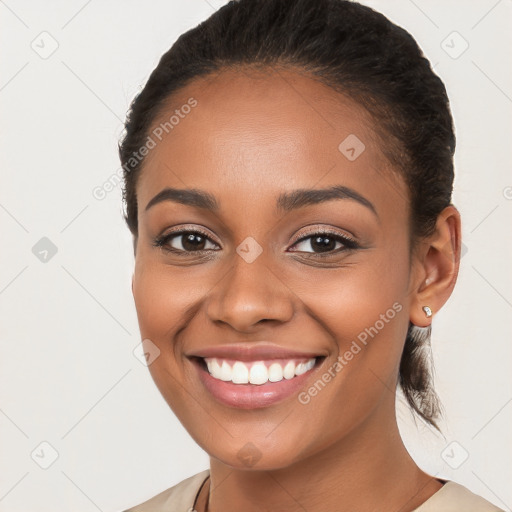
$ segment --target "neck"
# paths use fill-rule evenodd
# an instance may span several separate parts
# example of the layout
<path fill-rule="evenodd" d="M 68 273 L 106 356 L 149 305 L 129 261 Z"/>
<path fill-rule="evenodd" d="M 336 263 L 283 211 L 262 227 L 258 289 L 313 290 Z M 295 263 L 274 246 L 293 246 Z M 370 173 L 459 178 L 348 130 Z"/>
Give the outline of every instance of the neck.
<path fill-rule="evenodd" d="M 376 510 L 395 510 L 399 512 L 410 512 L 414 510 L 443 486 L 439 481 L 423 472 L 410 457 L 399 434 L 393 401 L 392 413 L 382 414 L 378 410 L 347 436 L 319 452 L 288 467 L 274 470 L 235 469 L 212 457 L 210 461 L 210 485 L 208 499 L 208 512 L 221 512 L 276 510 L 287 512 L 302 510 L 317 512 L 328 510 L 369 512 Z"/>

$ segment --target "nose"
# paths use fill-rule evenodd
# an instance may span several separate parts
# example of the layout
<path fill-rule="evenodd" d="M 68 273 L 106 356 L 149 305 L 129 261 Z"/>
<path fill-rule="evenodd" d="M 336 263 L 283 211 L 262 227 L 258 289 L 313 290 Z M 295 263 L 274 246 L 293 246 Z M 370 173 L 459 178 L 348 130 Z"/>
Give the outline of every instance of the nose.
<path fill-rule="evenodd" d="M 294 315 L 294 302 L 297 298 L 292 292 L 261 259 L 248 263 L 237 256 L 238 260 L 210 293 L 207 303 L 207 315 L 212 322 L 226 324 L 241 332 L 250 332 L 259 324 L 273 322 L 280 324 L 289 321 Z"/>

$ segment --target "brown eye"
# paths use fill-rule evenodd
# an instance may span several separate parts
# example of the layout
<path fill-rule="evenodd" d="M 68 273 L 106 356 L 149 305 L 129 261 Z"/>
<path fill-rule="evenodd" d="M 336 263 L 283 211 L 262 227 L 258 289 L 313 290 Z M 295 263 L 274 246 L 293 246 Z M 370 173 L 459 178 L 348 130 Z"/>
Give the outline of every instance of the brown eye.
<path fill-rule="evenodd" d="M 291 247 L 294 247 L 293 252 L 320 253 L 337 252 L 344 249 L 354 249 L 358 247 L 355 241 L 339 234 L 327 233 L 315 233 L 315 234 L 302 238 Z"/>
<path fill-rule="evenodd" d="M 154 245 L 164 248 L 171 251 L 182 252 L 196 252 L 208 250 L 217 250 L 219 246 L 215 243 L 207 236 L 201 232 L 192 230 L 188 230 L 186 231 L 182 231 L 170 233 L 156 240 Z"/>
<path fill-rule="evenodd" d="M 202 236 L 203 235 L 192 233 L 180 235 L 181 241 L 181 247 L 185 250 L 189 251 L 200 250 L 204 250 L 207 241 L 206 237 Z"/>
<path fill-rule="evenodd" d="M 325 252 L 333 250 L 336 248 L 336 240 L 331 236 L 316 236 L 311 238 L 310 244 L 314 251 L 315 252 Z"/>

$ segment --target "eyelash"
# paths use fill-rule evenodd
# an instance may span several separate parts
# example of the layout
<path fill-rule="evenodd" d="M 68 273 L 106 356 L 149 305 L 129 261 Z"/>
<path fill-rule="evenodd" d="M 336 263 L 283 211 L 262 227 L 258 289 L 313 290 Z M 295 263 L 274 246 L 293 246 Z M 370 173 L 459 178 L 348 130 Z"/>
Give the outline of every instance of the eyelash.
<path fill-rule="evenodd" d="M 323 237 L 330 236 L 337 242 L 341 242 L 345 247 L 322 253 L 299 251 L 291 251 L 313 255 L 316 257 L 324 258 L 345 251 L 358 249 L 360 246 L 356 241 L 349 237 L 333 231 L 319 229 L 305 235 L 293 242 L 292 247 L 308 239 L 316 237 Z M 185 251 L 167 246 L 170 240 L 176 237 L 188 234 L 197 234 L 202 236 L 212 243 L 216 244 L 207 233 L 201 230 L 195 228 L 193 229 L 184 229 L 171 232 L 159 237 L 154 240 L 153 245 L 162 249 L 168 252 L 172 252 L 181 256 L 195 253 L 204 254 L 212 249 L 205 249 L 194 251 Z"/>
<path fill-rule="evenodd" d="M 167 246 L 168 242 L 172 239 L 181 235 L 182 236 L 186 234 L 195 234 L 200 235 L 210 241 L 210 242 L 215 243 L 207 233 L 201 230 L 195 228 L 193 229 L 183 229 L 171 232 L 161 236 L 155 239 L 153 243 L 154 247 L 159 247 L 168 252 L 172 252 L 181 255 L 195 253 L 201 254 L 209 250 L 188 251 L 184 251 Z"/>
<path fill-rule="evenodd" d="M 305 252 L 308 256 L 313 255 L 317 258 L 324 258 L 343 252 L 358 249 L 360 246 L 355 240 L 345 235 L 330 230 L 318 229 L 305 234 L 300 238 L 293 242 L 292 247 L 306 240 L 315 238 L 316 237 L 331 237 L 334 241 L 342 243 L 344 247 L 322 253 L 309 252 Z M 291 251 L 294 252 L 304 252 L 302 251 Z"/>

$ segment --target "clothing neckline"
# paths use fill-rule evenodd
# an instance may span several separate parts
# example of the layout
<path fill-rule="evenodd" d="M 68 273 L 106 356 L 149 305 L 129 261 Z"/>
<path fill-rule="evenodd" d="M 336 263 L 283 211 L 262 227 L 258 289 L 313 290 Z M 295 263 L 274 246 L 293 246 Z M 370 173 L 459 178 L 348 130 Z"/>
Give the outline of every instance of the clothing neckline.
<path fill-rule="evenodd" d="M 434 500 L 434 498 L 438 497 L 447 487 L 453 487 L 453 481 L 436 478 L 436 480 L 442 484 L 441 488 L 439 489 L 426 500 L 411 512 L 420 512 Z M 195 495 L 192 507 L 196 511 L 196 506 L 201 492 L 206 484 L 210 478 L 210 472 L 208 474 L 199 487 L 199 488 Z M 208 498 L 205 502 L 208 503 Z"/>
<path fill-rule="evenodd" d="M 450 489 L 456 485 L 458 485 L 453 481 L 436 478 L 443 486 L 439 489 L 426 500 L 411 512 L 421 512 L 433 502 L 438 500 L 440 495 L 444 495 L 446 493 L 446 489 Z"/>
<path fill-rule="evenodd" d="M 195 496 L 192 506 L 193 510 L 196 511 L 197 509 L 197 505 L 199 497 L 201 493 L 207 482 L 209 482 L 210 477 L 210 473 L 208 473 L 208 474 L 199 487 L 199 488 Z M 208 497 L 206 500 L 206 504 L 209 502 Z M 209 493 L 209 488 L 208 491 Z"/>

